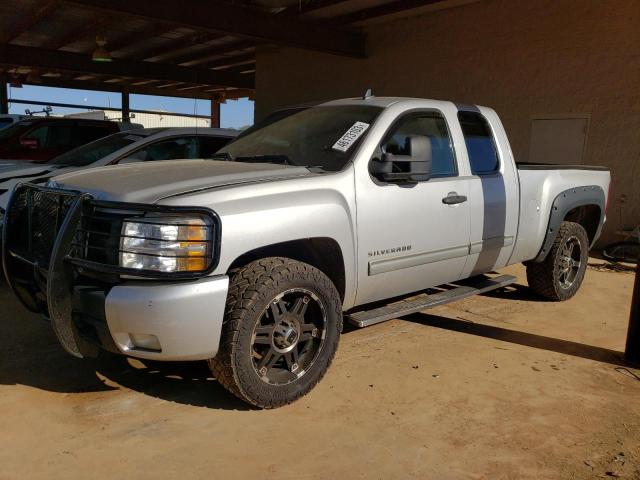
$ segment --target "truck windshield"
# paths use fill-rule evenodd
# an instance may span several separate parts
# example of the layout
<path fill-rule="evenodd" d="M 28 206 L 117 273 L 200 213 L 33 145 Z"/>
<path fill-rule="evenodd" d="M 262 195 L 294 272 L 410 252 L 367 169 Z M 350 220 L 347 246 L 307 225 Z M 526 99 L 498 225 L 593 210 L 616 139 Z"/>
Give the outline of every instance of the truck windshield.
<path fill-rule="evenodd" d="M 299 166 L 319 168 L 326 171 L 340 171 L 351 158 L 357 146 L 366 135 L 368 128 L 378 116 L 382 108 L 368 105 L 344 105 L 342 106 L 321 106 L 308 108 L 274 120 L 273 116 L 267 118 L 263 124 L 260 123 L 215 154 L 214 159 L 234 161 L 268 163 L 276 163 Z"/>
<path fill-rule="evenodd" d="M 52 159 L 49 163 L 53 164 L 75 166 L 87 166 L 139 140 L 143 137 L 127 132 L 121 132 L 95 141 L 69 151 Z"/>

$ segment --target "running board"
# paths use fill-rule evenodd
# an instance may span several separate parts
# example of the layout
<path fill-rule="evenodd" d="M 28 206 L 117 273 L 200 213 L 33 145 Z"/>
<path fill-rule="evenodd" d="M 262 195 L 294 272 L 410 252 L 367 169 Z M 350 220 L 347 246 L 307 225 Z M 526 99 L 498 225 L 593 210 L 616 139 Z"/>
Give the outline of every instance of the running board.
<path fill-rule="evenodd" d="M 418 312 L 429 308 L 459 300 L 471 296 L 480 294 L 516 283 L 516 277 L 509 275 L 501 275 L 493 278 L 482 276 L 465 281 L 464 285 L 457 285 L 451 289 L 432 294 L 425 293 L 369 310 L 363 310 L 351 313 L 346 316 L 347 321 L 356 326 L 361 328 Z"/>

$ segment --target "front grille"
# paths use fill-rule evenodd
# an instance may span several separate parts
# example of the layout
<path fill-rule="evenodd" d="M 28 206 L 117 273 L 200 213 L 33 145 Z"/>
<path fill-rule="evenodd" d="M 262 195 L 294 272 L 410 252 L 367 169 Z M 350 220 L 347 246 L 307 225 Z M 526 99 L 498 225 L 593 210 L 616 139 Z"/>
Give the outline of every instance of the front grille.
<path fill-rule="evenodd" d="M 59 192 L 34 188 L 26 185 L 17 189 L 11 201 L 11 205 L 6 222 L 8 226 L 7 247 L 12 251 L 32 263 L 43 268 L 48 268 L 50 256 L 59 230 L 75 196 L 72 192 Z"/>
<path fill-rule="evenodd" d="M 216 268 L 219 259 L 220 231 L 220 218 L 208 208 L 138 204 L 95 200 L 88 194 L 37 186 L 32 184 L 23 184 L 18 187 L 11 198 L 5 219 L 4 260 L 10 285 L 14 291 L 22 287 L 35 304 L 45 300 L 47 286 L 53 270 L 71 278 L 89 277 L 104 284 L 113 284 L 130 277 L 159 279 L 163 278 L 180 279 L 196 278 L 208 274 Z M 121 267 L 119 258 L 122 225 L 126 218 L 143 218 L 153 212 L 160 214 L 178 214 L 182 213 L 202 215 L 210 217 L 213 241 L 213 256 L 207 269 L 201 271 L 161 272 Z M 51 258 L 56 258 L 56 265 L 50 265 Z M 73 267 L 67 270 L 64 265 Z"/>
<path fill-rule="evenodd" d="M 134 212 L 123 212 L 113 213 L 106 210 L 101 210 L 89 205 L 83 212 L 78 230 L 73 244 L 72 257 L 106 265 L 118 266 L 119 262 L 119 248 L 121 229 L 124 218 L 134 216 Z"/>
<path fill-rule="evenodd" d="M 45 189 L 29 185 L 23 185 L 17 189 L 12 198 L 12 203 L 7 219 L 7 246 L 13 255 L 44 270 L 48 270 L 51 254 L 59 231 L 73 201 L 76 196 L 73 192 Z M 75 232 L 69 253 L 69 257 L 98 263 L 111 266 L 118 266 L 119 245 L 121 228 L 124 217 L 141 215 L 143 213 L 124 210 L 115 212 L 111 209 L 97 208 L 90 200 L 82 204 L 80 221 Z"/>

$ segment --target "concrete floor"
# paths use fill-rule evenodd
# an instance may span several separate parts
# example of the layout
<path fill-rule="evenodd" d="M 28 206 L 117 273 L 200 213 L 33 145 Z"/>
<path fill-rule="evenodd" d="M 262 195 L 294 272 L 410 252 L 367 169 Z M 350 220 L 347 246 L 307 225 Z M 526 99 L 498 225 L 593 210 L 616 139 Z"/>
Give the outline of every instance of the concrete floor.
<path fill-rule="evenodd" d="M 584 286 L 573 300 L 556 304 L 541 301 L 528 293 L 521 266 L 504 269 L 519 276 L 521 285 L 497 292 L 343 335 L 337 357 L 327 376 L 311 394 L 291 406 L 272 411 L 250 410 L 219 387 L 202 364 L 156 365 L 109 357 L 93 361 L 79 361 L 63 353 L 47 324 L 22 310 L 4 288 L 0 295 L 0 479 L 112 478 L 250 478 L 307 479 L 341 478 L 498 479 L 583 479 L 605 477 L 640 478 L 640 371 L 624 367 L 619 352 L 623 349 L 634 275 L 588 270 Z"/>

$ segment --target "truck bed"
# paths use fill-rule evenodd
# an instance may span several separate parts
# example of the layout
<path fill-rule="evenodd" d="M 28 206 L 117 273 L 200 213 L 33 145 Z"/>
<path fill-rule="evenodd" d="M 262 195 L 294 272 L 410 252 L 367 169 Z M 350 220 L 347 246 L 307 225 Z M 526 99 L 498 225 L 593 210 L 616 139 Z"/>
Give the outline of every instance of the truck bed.
<path fill-rule="evenodd" d="M 601 166 L 516 163 L 520 186 L 520 214 L 517 241 L 510 263 L 515 263 L 530 260 L 537 256 L 542 246 L 548 230 L 550 215 L 553 211 L 553 203 L 558 196 L 567 193 L 567 195 L 592 195 L 588 193 L 594 189 L 602 191 L 601 213 L 604 213 L 604 204 L 609 187 L 610 179 L 609 169 Z"/>

